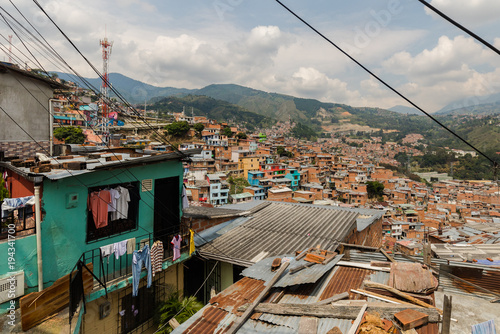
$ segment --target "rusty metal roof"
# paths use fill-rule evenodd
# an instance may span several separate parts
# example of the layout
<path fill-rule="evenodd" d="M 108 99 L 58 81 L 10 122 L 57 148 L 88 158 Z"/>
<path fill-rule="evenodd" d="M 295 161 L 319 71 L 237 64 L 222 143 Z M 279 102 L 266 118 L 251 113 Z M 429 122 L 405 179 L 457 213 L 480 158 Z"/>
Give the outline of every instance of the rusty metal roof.
<path fill-rule="evenodd" d="M 391 263 L 391 268 L 389 285 L 399 290 L 409 292 L 424 293 L 430 290 L 435 290 L 439 283 L 430 270 L 423 268 L 421 264 L 417 263 Z"/>
<path fill-rule="evenodd" d="M 364 296 L 350 292 L 351 289 L 356 289 L 360 288 L 366 276 L 374 273 L 374 271 L 365 269 L 351 267 L 347 267 L 339 266 L 332 278 L 328 283 L 325 289 L 319 299 L 319 301 L 329 298 L 337 294 L 345 292 L 349 292 L 349 299 L 353 300 L 360 299 L 367 299 Z"/>
<path fill-rule="evenodd" d="M 314 282 L 283 287 L 273 287 L 263 302 L 268 302 L 282 304 L 310 304 L 349 290 L 349 299 L 366 299 L 366 297 L 350 292 L 350 289 L 359 289 L 365 279 L 385 284 L 388 284 L 390 273 L 337 265 Z M 253 278 L 245 277 L 211 299 L 209 304 L 176 329 L 173 333 L 225 333 L 234 322 L 243 312 L 237 312 L 237 308 L 246 304 L 252 303 L 265 287 L 265 281 Z M 290 316 L 255 313 L 244 324 L 238 333 L 264 333 L 268 334 L 289 333 L 297 333 L 299 328 L 300 316 Z M 339 327 L 344 333 L 348 331 L 352 323 L 351 319 L 321 318 L 318 321 L 318 333 L 326 333 L 334 327 Z M 424 334 L 438 334 L 437 324 L 428 324 L 417 329 L 417 333 Z M 263 273 L 258 270 L 254 270 L 253 273 Z M 270 267 L 270 260 L 261 262 L 269 262 L 267 267 Z"/>
<path fill-rule="evenodd" d="M 264 288 L 264 281 L 245 277 L 235 283 L 211 299 L 209 303 L 228 312 L 239 314 L 237 308 L 248 303 L 252 303 L 255 299 L 262 291 Z"/>

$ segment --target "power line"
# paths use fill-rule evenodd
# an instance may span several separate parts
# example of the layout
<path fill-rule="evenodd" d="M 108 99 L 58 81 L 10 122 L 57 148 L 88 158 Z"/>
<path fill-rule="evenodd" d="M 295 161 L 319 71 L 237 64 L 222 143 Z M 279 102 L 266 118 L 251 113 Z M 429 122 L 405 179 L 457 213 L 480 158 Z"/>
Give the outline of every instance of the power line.
<path fill-rule="evenodd" d="M 65 37 L 76 49 L 80 54 L 94 70 L 102 79 L 102 75 L 99 72 L 90 62 L 78 49 L 64 33 L 40 6 L 36 0 L 34 1 L 51 21 Z M 80 79 L 85 80 L 84 78 L 80 76 L 77 72 L 73 70 L 71 66 L 58 54 L 56 50 L 52 48 L 52 47 L 38 31 L 37 32 L 63 63 L 73 71 Z M 28 32 L 32 36 L 43 46 L 43 44 L 28 30 L 14 18 L 4 9 L 0 7 L 0 8 L 16 21 L 16 23 Z M 20 83 L 41 106 L 52 116 L 51 112 L 21 83 Z M 227 257 L 230 257 L 215 246 L 211 245 L 211 247 L 218 251 L 221 254 Z M 170 145 L 184 157 L 187 157 L 185 153 L 176 148 L 171 144 Z M 172 214 L 177 215 L 170 210 L 164 203 L 160 202 L 160 204 Z M 207 243 L 209 242 L 195 231 L 193 231 L 195 234 Z M 156 197 L 149 189 L 147 192 L 154 200 Z M 130 171 L 128 170 L 126 171 L 138 181 L 140 180 Z M 30 136 L 44 151 L 46 151 L 41 144 L 38 143 L 34 138 Z M 141 199 L 150 209 L 155 210 L 150 205 L 141 198 Z M 130 106 L 130 104 L 125 99 L 121 97 L 121 98 L 126 104 Z M 144 228 L 138 225 L 139 227 L 143 229 L 149 233 L 153 233 Z M 78 181 L 86 187 L 89 187 L 80 180 Z M 22 13 L 21 14 L 26 21 L 32 26 Z M 185 226 L 191 229 L 191 227 L 184 223 Z M 22 127 L 21 128 L 24 132 L 29 135 Z M 73 176 L 73 174 L 68 170 L 69 174 Z M 147 125 L 151 127 L 145 120 L 144 121 Z M 117 160 L 122 164 L 124 163 L 120 160 Z M 120 180 L 116 175 L 115 177 L 120 181 Z M 182 220 L 181 218 L 180 223 L 183 224 Z M 136 111 L 134 107 L 131 108 Z M 110 148 L 106 143 L 105 145 Z M 2 109 L 6 114 L 6 111 Z M 48 73 L 44 70 L 47 75 Z M 16 123 L 19 127 L 21 126 Z M 32 56 L 36 59 L 34 55 Z M 40 87 L 36 86 L 40 89 L 41 91 Z"/>
<path fill-rule="evenodd" d="M 376 79 L 385 86 L 414 107 L 423 113 L 450 133 L 459 139 L 492 163 L 495 169 L 496 167 L 497 169 L 498 163 L 489 157 L 470 143 L 447 127 L 438 120 L 417 105 L 374 73 L 341 48 L 336 44 L 293 11 L 285 5 L 279 0 L 274 0 L 299 20 L 337 49 L 347 57 Z"/>
<path fill-rule="evenodd" d="M 430 9 L 443 18 L 447 21 L 451 23 L 455 26 L 468 34 L 492 50 L 499 55 L 500 55 L 500 50 L 499 50 L 494 46 L 473 32 L 464 26 L 454 20 L 442 12 L 438 9 L 427 2 L 423 0 L 417 0 L 425 6 Z"/>
<path fill-rule="evenodd" d="M 143 122 L 161 138 L 163 138 L 172 148 L 180 153 L 184 156 L 186 155 L 176 147 L 161 134 L 152 127 L 135 109 L 115 88 L 110 85 L 107 79 L 103 77 L 103 76 L 97 69 L 83 54 L 73 42 L 62 30 L 48 14 L 39 3 L 37 0 L 32 0 L 46 16 L 66 39 L 80 55 L 94 71 L 111 89 L 126 105 L 127 107 L 131 108 L 133 112 L 141 118 L 142 118 Z"/>

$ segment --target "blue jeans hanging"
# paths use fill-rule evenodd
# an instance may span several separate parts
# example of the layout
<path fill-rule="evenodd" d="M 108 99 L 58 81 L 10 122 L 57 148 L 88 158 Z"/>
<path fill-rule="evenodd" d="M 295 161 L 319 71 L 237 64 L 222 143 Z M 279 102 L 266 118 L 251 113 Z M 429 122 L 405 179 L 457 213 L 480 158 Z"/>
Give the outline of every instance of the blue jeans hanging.
<path fill-rule="evenodd" d="M 147 278 L 147 288 L 150 288 L 152 284 L 152 272 L 151 263 L 150 250 L 149 245 L 145 245 L 142 250 L 138 251 L 136 249 L 133 253 L 132 268 L 132 272 L 133 282 L 132 280 L 133 288 L 132 295 L 133 297 L 137 296 L 138 292 L 138 288 L 140 280 L 143 265 L 146 268 L 148 277 Z"/>

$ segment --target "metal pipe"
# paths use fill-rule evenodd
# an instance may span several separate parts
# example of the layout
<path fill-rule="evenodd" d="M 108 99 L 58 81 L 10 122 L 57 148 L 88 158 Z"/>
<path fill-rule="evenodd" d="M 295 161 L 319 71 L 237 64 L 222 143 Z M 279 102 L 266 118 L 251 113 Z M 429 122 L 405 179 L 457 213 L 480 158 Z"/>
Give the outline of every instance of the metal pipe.
<path fill-rule="evenodd" d="M 49 142 L 50 148 L 49 146 L 49 151 L 51 158 L 53 155 L 53 119 L 54 117 L 53 112 L 52 101 L 60 101 L 57 99 L 49 99 Z"/>
<path fill-rule="evenodd" d="M 37 252 L 37 257 L 38 279 L 38 291 L 43 291 L 43 268 L 42 253 L 41 220 L 40 194 L 40 185 L 35 185 L 34 189 L 35 201 L 35 214 L 36 230 Z"/>

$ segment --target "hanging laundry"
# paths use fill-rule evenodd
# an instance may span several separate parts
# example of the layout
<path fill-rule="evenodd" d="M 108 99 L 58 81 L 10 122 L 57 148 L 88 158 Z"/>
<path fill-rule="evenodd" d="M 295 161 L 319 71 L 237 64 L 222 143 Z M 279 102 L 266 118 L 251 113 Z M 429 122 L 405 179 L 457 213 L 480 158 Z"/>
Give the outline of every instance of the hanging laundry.
<path fill-rule="evenodd" d="M 2 178 L 3 176 L 4 182 L 4 186 L 7 190 L 9 189 L 8 184 L 8 174 L 6 169 L 3 173 Z"/>
<path fill-rule="evenodd" d="M 176 259 L 180 258 L 181 254 L 180 250 L 181 244 L 182 239 L 180 235 L 176 235 L 178 236 L 174 236 L 171 242 L 171 243 L 173 246 L 173 261 L 178 260 Z"/>
<path fill-rule="evenodd" d="M 189 230 L 190 232 L 190 240 L 189 255 L 190 255 L 194 252 L 195 252 L 194 234 L 194 231 L 191 229 Z"/>
<path fill-rule="evenodd" d="M 102 190 L 98 192 L 92 192 L 88 199 L 88 203 L 89 211 L 92 211 L 94 221 L 96 228 L 100 228 L 108 225 L 108 206 L 111 201 L 111 193 L 107 190 Z"/>
<path fill-rule="evenodd" d="M 120 196 L 120 193 L 115 189 L 109 189 L 111 202 L 108 205 L 108 212 L 116 212 L 117 210 L 116 208 L 117 204 L 117 200 Z"/>
<path fill-rule="evenodd" d="M 130 199 L 129 189 L 119 186 L 114 189 L 118 192 L 119 196 L 116 201 L 115 207 L 116 209 L 112 214 L 112 218 L 113 220 L 122 219 L 127 219 L 128 217 L 128 211 Z"/>
<path fill-rule="evenodd" d="M 185 209 L 189 207 L 189 203 L 187 195 L 187 193 L 185 185 L 183 185 L 182 192 L 182 209 Z"/>
<path fill-rule="evenodd" d="M 163 242 L 161 241 L 156 241 L 151 248 L 151 252 L 152 272 L 154 278 L 156 272 L 161 272 L 162 270 L 163 258 L 164 253 Z"/>
<path fill-rule="evenodd" d="M 125 241 L 118 242 L 113 244 L 113 249 L 115 256 L 116 259 L 118 260 L 120 256 L 124 255 L 126 253 L 127 249 L 127 240 L 123 240 Z"/>
<path fill-rule="evenodd" d="M 135 249 L 136 243 L 136 239 L 134 238 L 132 238 L 127 240 L 127 254 L 133 254 L 133 252 Z"/>
<path fill-rule="evenodd" d="M 109 262 L 109 258 L 112 253 L 113 255 L 114 249 L 113 244 L 111 244 L 104 246 L 100 247 L 101 255 L 102 259 L 107 258 L 108 264 Z"/>
<path fill-rule="evenodd" d="M 147 271 L 147 288 L 150 288 L 152 284 L 152 272 L 151 263 L 150 250 L 149 245 L 145 245 L 142 250 L 138 251 L 137 250 L 133 252 L 132 267 L 132 283 L 133 287 L 132 296 L 136 297 L 138 293 L 138 288 L 142 269 L 143 265 Z"/>

